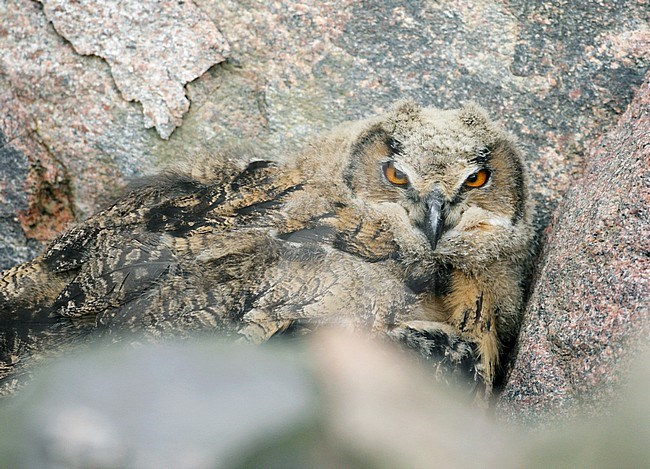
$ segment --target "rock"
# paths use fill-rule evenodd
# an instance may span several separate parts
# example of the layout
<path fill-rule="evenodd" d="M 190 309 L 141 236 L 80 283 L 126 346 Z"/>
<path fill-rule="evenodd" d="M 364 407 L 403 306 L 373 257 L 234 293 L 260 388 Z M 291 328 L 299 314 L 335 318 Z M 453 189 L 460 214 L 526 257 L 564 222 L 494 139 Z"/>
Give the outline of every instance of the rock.
<path fill-rule="evenodd" d="M 65 0 L 41 0 L 45 16 L 51 21 L 58 33 L 71 42 L 76 52 L 83 55 L 96 55 L 106 60 L 110 67 L 112 77 L 125 100 L 142 102 L 145 128 L 155 127 L 161 137 L 165 139 L 181 124 L 183 115 L 188 111 L 190 104 L 185 95 L 184 85 L 202 75 L 208 68 L 224 60 L 228 53 L 229 47 L 213 23 L 191 2 L 165 1 L 73 2 Z"/>
<path fill-rule="evenodd" d="M 0 192 L 0 269 L 9 267 L 15 263 L 28 261 L 40 251 L 40 242 L 49 240 L 66 227 L 74 218 L 74 210 L 70 180 L 66 168 L 48 150 L 47 146 L 37 139 L 32 137 L 22 126 L 29 126 L 27 114 L 16 103 L 10 93 L 0 96 L 0 101 L 13 102 L 14 114 L 0 116 Z"/>
<path fill-rule="evenodd" d="M 2 243 L 0 247 L 0 269 L 35 256 L 47 241 L 74 219 L 83 218 L 109 201 L 127 179 L 153 169 L 156 163 L 155 142 L 160 139 L 145 127 L 141 106 L 124 99 L 139 99 L 148 104 L 152 95 L 163 97 L 169 111 L 165 111 L 162 100 L 154 105 L 163 107 L 155 111 L 163 134 L 179 123 L 182 111 L 187 105 L 181 86 L 221 59 L 216 49 L 221 39 L 214 25 L 190 1 L 183 7 L 177 2 L 168 2 L 172 15 L 143 2 L 126 2 L 115 14 L 121 22 L 110 19 L 109 3 L 92 3 L 97 16 L 86 22 L 89 6 L 80 2 L 48 3 L 45 10 L 73 43 L 61 37 L 51 25 L 40 3 L 17 0 L 0 1 L 0 107 L 3 111 L 0 121 L 2 163 L 7 158 L 12 164 L 0 166 L 0 200 L 4 201 L 0 215 Z M 130 27 L 124 15 L 128 12 L 147 17 L 149 29 Z M 81 53 L 95 52 L 115 61 L 111 69 L 100 57 L 80 55 L 73 47 L 79 47 Z M 181 44 L 176 45 L 168 38 L 178 34 Z M 120 76 L 118 92 L 113 73 Z M 223 42 L 223 52 L 227 51 L 227 43 Z"/>
<path fill-rule="evenodd" d="M 135 104 L 125 102 L 115 88 L 106 63 L 96 57 L 82 57 L 52 28 L 37 2 L 7 0 L 0 3 L 0 87 L 0 131 L 3 135 L 2 153 L 3 157 L 0 173 L 1 198 L 10 202 L 2 207 L 1 224 L 12 228 L 2 232 L 4 255 L 0 262 L 4 269 L 16 261 L 32 257 L 43 247 L 39 243 L 49 240 L 73 218 L 84 217 L 110 198 L 116 187 L 123 185 L 125 178 L 152 168 L 153 157 L 150 142 L 155 136 L 143 128 L 141 113 Z M 38 196 L 43 187 L 51 187 L 47 197 Z M 48 211 L 43 203 L 61 208 Z M 9 155 L 10 165 L 5 164 L 5 155 Z"/>
<path fill-rule="evenodd" d="M 519 350 L 511 376 L 500 398 L 499 409 L 505 420 L 544 423 L 582 414 L 599 415 L 606 413 L 613 403 L 619 400 L 622 385 L 629 380 L 629 367 L 641 348 L 647 348 L 650 341 L 650 310 L 648 301 L 650 289 L 650 73 L 617 126 L 602 137 L 589 151 L 583 176 L 575 182 L 558 209 L 545 242 L 519 342 Z"/>
<path fill-rule="evenodd" d="M 228 347 L 213 340 L 208 342 L 141 347 L 105 347 L 101 350 L 87 350 L 55 363 L 41 374 L 41 379 L 15 402 L 3 406 L 2 454 L 0 460 L 2 466 L 25 467 L 181 467 L 194 468 L 233 467 L 237 453 L 260 440 L 270 440 L 308 422 L 315 411 L 316 397 L 302 359 L 286 356 L 280 358 L 273 347 L 267 354 L 250 347 Z M 18 419 L 19 424 L 6 426 L 6 422 Z"/>
<path fill-rule="evenodd" d="M 89 350 L 49 363 L 30 388 L 0 409 L 0 466 L 5 467 L 177 467 L 181 468 L 250 467 L 413 467 L 441 466 L 450 468 L 643 467 L 649 458 L 650 421 L 647 388 L 650 383 L 650 361 L 644 360 L 636 370 L 636 382 L 624 396 L 625 400 L 608 418 L 595 418 L 548 431 L 529 431 L 500 424 L 441 387 L 430 372 L 395 349 L 338 331 L 310 337 L 307 343 L 267 344 L 266 348 L 219 344 L 213 339 L 207 341 L 135 347 L 115 346 Z"/>

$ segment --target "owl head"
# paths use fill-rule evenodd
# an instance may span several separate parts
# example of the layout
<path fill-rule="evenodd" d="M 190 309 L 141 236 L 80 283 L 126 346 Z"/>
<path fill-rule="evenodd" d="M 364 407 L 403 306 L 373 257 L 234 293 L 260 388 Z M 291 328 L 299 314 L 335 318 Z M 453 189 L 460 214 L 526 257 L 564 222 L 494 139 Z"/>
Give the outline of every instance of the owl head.
<path fill-rule="evenodd" d="M 475 104 L 468 104 L 457 110 L 422 108 L 412 102 L 402 102 L 386 115 L 342 127 L 334 134 L 336 138 L 330 144 L 336 146 L 341 155 L 319 163 L 321 176 L 337 186 L 340 192 L 366 206 L 367 210 L 385 214 L 386 223 L 392 223 L 396 242 L 404 253 L 445 262 L 466 270 L 481 269 L 485 264 L 503 257 L 525 256 L 531 235 L 530 224 L 531 213 L 525 168 L 519 151 L 508 134 L 492 122 L 484 111 Z"/>

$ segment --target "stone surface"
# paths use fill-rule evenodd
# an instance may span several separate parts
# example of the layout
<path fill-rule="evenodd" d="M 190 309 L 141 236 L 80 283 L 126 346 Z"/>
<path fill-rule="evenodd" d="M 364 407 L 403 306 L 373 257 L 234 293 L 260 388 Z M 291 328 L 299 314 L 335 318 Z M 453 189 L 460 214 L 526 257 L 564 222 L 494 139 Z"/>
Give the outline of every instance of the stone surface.
<path fill-rule="evenodd" d="M 634 100 L 617 125 L 593 146 L 586 159 L 584 174 L 571 188 L 560 206 L 545 243 L 519 343 L 519 351 L 511 377 L 500 398 L 500 411 L 506 419 L 547 422 L 586 412 L 595 415 L 607 413 L 611 404 L 619 399 L 621 386 L 629 380 L 628 368 L 641 347 L 647 349 L 650 338 L 650 74 Z"/>
<path fill-rule="evenodd" d="M 0 177 L 3 203 L 1 216 L 3 238 L 1 267 L 5 268 L 18 261 L 32 257 L 42 248 L 39 243 L 52 238 L 70 219 L 70 211 L 77 217 L 82 217 L 97 209 L 128 176 L 142 172 L 152 161 L 149 142 L 153 135 L 142 127 L 141 112 L 136 105 L 125 102 L 115 88 L 106 64 L 100 58 L 79 56 L 66 41 L 57 34 L 44 16 L 39 3 L 21 0 L 1 0 L 0 5 L 0 102 L 0 132 L 4 134 Z M 47 212 L 40 204 L 39 191 L 42 186 L 53 186 L 58 189 L 51 191 L 50 204 L 69 208 L 41 217 L 44 227 L 30 225 L 35 217 L 23 215 Z M 55 221 L 55 213 L 64 215 Z"/>
<path fill-rule="evenodd" d="M 214 340 L 209 343 L 163 347 L 123 348 L 88 351 L 61 361 L 18 401 L 5 406 L 7 419 L 16 419 L 15 411 L 21 414 L 12 434 L 4 432 L 0 462 L 3 466 L 26 467 L 167 467 L 190 468 L 231 467 L 237 462 L 235 449 L 244 448 L 261 439 L 273 440 L 274 435 L 287 433 L 308 421 L 314 412 L 315 396 L 301 360 L 286 356 L 279 360 L 273 349 L 266 355 L 248 347 L 226 347 Z M 27 446 L 17 441 L 32 441 Z M 100 373 L 96 363 L 102 363 Z"/>
<path fill-rule="evenodd" d="M 112 77 L 125 100 L 141 102 L 144 114 L 144 127 L 149 128 L 154 126 L 162 138 L 166 139 L 182 122 L 182 117 L 188 110 L 190 104 L 185 95 L 184 85 L 200 76 L 210 67 L 224 60 L 228 53 L 229 47 L 213 23 L 191 2 L 145 0 L 141 1 L 124 0 L 115 2 L 52 0 L 41 0 L 45 16 L 51 21 L 58 33 L 68 40 L 79 54 L 98 56 L 106 60 L 110 67 Z"/>
<path fill-rule="evenodd" d="M 256 467 L 426 467 L 465 468 L 644 467 L 650 457 L 650 411 L 647 388 L 650 383 L 650 361 L 644 360 L 636 370 L 636 381 L 624 396 L 626 401 L 605 418 L 595 418 L 546 431 L 507 428 L 440 387 L 431 373 L 392 348 L 338 331 L 311 337 L 307 344 L 293 343 L 291 347 L 277 343 L 261 348 L 240 345 L 227 347 L 212 340 L 195 343 L 116 347 L 90 350 L 47 364 L 39 380 L 14 400 L 0 407 L 0 466 L 5 467 L 124 467 L 233 468 Z"/>
<path fill-rule="evenodd" d="M 74 218 L 72 195 L 67 169 L 48 149 L 46 145 L 31 132 L 32 124 L 26 114 L 12 94 L 10 89 L 7 93 L 0 93 L 0 102 L 12 103 L 13 114 L 0 116 L 0 217 L 0 268 L 28 260 L 35 256 L 40 249 L 40 242 L 49 240 L 67 226 Z"/>
<path fill-rule="evenodd" d="M 27 208 L 27 194 L 22 190 L 27 177 L 27 162 L 25 156 L 7 143 L 5 134 L 0 133 L 0 158 L 3 168 L 3 177 L 0 181 L 0 249 L 1 267 L 7 267 L 16 263 L 27 261 L 35 255 L 39 246 L 35 240 L 29 242 L 26 238 L 16 214 Z"/>

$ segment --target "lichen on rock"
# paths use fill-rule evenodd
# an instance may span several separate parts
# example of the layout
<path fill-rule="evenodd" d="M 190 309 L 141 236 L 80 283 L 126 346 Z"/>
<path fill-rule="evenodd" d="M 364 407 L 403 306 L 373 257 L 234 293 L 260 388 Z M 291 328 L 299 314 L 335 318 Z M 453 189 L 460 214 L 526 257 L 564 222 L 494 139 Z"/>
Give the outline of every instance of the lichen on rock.
<path fill-rule="evenodd" d="M 70 42 L 78 53 L 85 55 L 96 55 L 104 59 L 109 64 L 113 78 L 124 99 L 139 101 L 143 107 L 145 128 L 154 126 L 161 137 L 167 139 L 176 127 L 181 125 L 183 116 L 189 109 L 190 103 L 185 94 L 184 85 L 199 77 L 210 67 L 224 60 L 229 55 L 229 45 L 213 23 L 190 1 L 183 2 L 173 1 L 91 1 L 41 0 L 45 14 L 58 32 Z"/>

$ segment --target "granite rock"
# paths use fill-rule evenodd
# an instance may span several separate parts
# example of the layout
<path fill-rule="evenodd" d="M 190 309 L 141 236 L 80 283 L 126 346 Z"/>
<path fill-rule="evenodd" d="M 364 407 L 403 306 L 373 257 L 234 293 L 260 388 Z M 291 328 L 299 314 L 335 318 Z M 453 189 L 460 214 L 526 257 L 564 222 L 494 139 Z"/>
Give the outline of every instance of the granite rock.
<path fill-rule="evenodd" d="M 58 33 L 68 40 L 80 55 L 96 55 L 106 60 L 116 85 L 124 99 L 142 103 L 145 128 L 155 127 L 161 137 L 165 139 L 181 124 L 183 115 L 188 111 L 190 103 L 185 95 L 184 85 L 200 76 L 210 67 L 224 60 L 228 53 L 228 45 L 213 23 L 191 2 L 165 1 L 134 1 L 102 2 L 55 0 L 42 0 L 44 14 L 51 21 Z"/>
<path fill-rule="evenodd" d="M 599 415 L 608 412 L 613 402 L 619 401 L 621 388 L 629 379 L 629 367 L 642 349 L 647 349 L 650 339 L 650 74 L 633 101 L 616 126 L 595 143 L 589 151 L 583 176 L 575 182 L 558 209 L 545 241 L 519 342 L 519 349 L 509 381 L 500 397 L 499 410 L 506 420 L 546 423 L 583 414 Z"/>
<path fill-rule="evenodd" d="M 0 132 L 4 134 L 0 172 L 0 184 L 3 189 L 2 224 L 13 227 L 7 233 L 2 248 L 6 254 L 0 261 L 0 265 L 5 268 L 15 261 L 34 256 L 42 247 L 41 243 L 50 239 L 71 220 L 70 212 L 76 219 L 86 216 L 107 200 L 124 179 L 151 167 L 152 156 L 149 142 L 154 135 L 143 128 L 141 114 L 136 105 L 123 100 L 115 88 L 106 63 L 96 57 L 82 57 L 51 27 L 38 2 L 8 0 L 0 2 L 0 77 Z M 51 192 L 50 203 L 70 209 L 56 211 L 48 215 L 37 195 L 43 185 L 56 188 Z M 22 214 L 44 213 L 42 224 L 30 225 L 35 217 Z M 7 187 L 12 187 L 13 196 L 8 196 Z"/>

